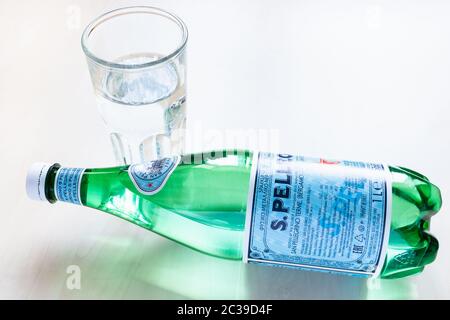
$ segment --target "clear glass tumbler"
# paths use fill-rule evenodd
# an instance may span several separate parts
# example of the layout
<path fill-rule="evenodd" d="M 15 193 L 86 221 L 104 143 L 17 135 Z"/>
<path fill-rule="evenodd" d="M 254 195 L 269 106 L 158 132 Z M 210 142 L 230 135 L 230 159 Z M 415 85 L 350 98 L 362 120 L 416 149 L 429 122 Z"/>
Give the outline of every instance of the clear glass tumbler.
<path fill-rule="evenodd" d="M 109 12 L 97 18 L 88 25 L 82 34 L 82 47 L 85 53 L 100 113 L 108 129 L 116 159 L 119 164 L 128 164 L 155 159 L 183 152 L 186 120 L 186 95 L 185 88 L 186 74 L 185 51 L 188 35 L 187 29 L 183 21 L 173 14 L 154 7 L 126 7 Z"/>

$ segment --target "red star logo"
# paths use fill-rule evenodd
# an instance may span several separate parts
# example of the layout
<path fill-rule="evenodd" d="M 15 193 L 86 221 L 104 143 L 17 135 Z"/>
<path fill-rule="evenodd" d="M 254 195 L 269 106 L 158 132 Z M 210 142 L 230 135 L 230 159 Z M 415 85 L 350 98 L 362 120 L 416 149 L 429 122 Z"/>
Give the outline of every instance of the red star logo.
<path fill-rule="evenodd" d="M 323 164 L 328 164 L 332 165 L 334 164 L 338 164 L 341 162 L 339 161 L 335 161 L 323 159 L 320 159 L 320 163 Z"/>

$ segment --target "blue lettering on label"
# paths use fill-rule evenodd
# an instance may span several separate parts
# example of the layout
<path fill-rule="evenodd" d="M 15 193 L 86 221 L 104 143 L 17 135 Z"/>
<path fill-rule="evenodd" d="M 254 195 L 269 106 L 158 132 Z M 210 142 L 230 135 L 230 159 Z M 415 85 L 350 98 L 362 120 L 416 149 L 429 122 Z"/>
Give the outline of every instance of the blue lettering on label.
<path fill-rule="evenodd" d="M 57 200 L 71 203 L 81 205 L 80 192 L 81 183 L 81 179 L 84 169 L 82 168 L 65 168 L 63 167 L 58 170 L 55 180 L 55 193 Z"/>
<path fill-rule="evenodd" d="M 142 193 L 148 195 L 156 194 L 164 185 L 180 161 L 180 156 L 175 156 L 173 157 L 160 159 L 139 164 L 131 165 L 128 170 L 131 179 L 137 189 Z"/>
<path fill-rule="evenodd" d="M 247 229 L 248 227 L 248 242 L 247 253 L 244 259 L 249 262 L 307 269 L 313 269 L 358 275 L 374 275 L 383 261 L 383 249 L 387 242 L 385 233 L 389 232 L 388 219 L 390 212 L 387 197 L 388 193 L 386 168 L 380 164 L 346 161 L 334 161 L 281 154 L 259 153 L 258 158 L 251 197 L 249 201 Z"/>

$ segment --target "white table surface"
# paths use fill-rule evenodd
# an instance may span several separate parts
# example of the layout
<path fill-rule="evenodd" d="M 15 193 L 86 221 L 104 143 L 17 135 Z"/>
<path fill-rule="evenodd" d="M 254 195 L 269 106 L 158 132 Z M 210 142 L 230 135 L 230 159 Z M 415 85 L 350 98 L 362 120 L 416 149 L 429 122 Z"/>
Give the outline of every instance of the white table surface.
<path fill-rule="evenodd" d="M 80 44 L 81 30 L 92 18 L 109 9 L 132 4 L 148 4 L 174 11 L 186 21 L 190 32 L 188 47 L 188 128 L 197 130 L 197 145 L 191 149 L 221 147 L 224 143 L 213 137 L 228 129 L 270 132 L 281 151 L 333 158 L 380 161 L 406 166 L 422 172 L 441 188 L 444 201 L 450 197 L 450 3 L 443 1 L 372 0 L 368 1 L 104 1 L 24 1 L 0 0 L 0 7 L 0 199 L 0 298 L 50 299 L 111 298 L 278 298 L 433 299 L 450 298 L 450 222 L 447 203 L 432 220 L 432 230 L 441 244 L 437 260 L 418 276 L 397 280 L 367 281 L 350 277 L 255 266 L 209 257 L 187 249 L 131 224 L 94 210 L 59 203 L 52 205 L 27 200 L 24 187 L 26 169 L 35 161 L 59 162 L 67 166 L 99 167 L 113 165 L 113 156 L 105 129 L 97 112 L 87 68 Z M 82 288 L 71 290 L 66 286 L 67 268 L 72 265 L 80 266 Z M 240 141 L 235 146 L 248 147 L 250 142 Z"/>

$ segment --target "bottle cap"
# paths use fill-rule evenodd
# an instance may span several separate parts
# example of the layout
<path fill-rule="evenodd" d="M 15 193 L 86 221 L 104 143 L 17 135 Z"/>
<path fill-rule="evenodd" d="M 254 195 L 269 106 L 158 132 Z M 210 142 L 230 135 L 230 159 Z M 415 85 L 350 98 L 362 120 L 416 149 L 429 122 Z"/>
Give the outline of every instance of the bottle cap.
<path fill-rule="evenodd" d="M 26 190 L 27 194 L 30 199 L 35 200 L 46 201 L 45 190 L 45 182 L 48 170 L 53 165 L 46 163 L 34 163 L 29 169 L 27 174 L 26 181 Z"/>

